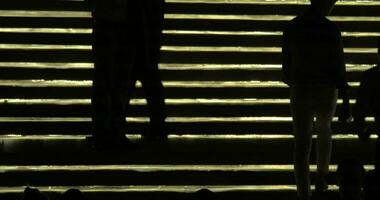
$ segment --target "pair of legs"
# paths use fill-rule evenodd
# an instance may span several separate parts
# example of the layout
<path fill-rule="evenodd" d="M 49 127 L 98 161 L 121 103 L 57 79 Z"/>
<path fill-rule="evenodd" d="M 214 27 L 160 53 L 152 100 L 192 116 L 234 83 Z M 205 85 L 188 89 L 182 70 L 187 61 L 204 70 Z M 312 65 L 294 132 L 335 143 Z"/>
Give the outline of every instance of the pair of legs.
<path fill-rule="evenodd" d="M 328 173 L 332 147 L 331 124 L 336 108 L 337 94 L 337 90 L 334 86 L 316 85 L 305 85 L 303 86 L 299 86 L 291 87 L 290 91 L 291 95 L 291 108 L 293 119 L 293 125 L 295 137 L 294 162 L 295 177 L 296 181 L 298 197 L 301 199 L 307 199 L 311 197 L 310 180 L 310 168 L 309 166 L 313 132 L 317 133 L 317 176 L 321 176 Z M 314 128 L 314 119 L 316 119 Z"/>
<path fill-rule="evenodd" d="M 93 123 L 93 134 L 96 141 L 105 142 L 117 141 L 125 137 L 126 122 L 125 117 L 129 106 L 129 102 L 137 80 L 141 81 L 147 100 L 150 113 L 151 129 L 154 129 L 159 134 L 164 135 L 165 107 L 163 92 L 163 86 L 159 74 L 158 66 L 159 50 L 158 42 L 153 43 L 157 46 L 148 46 L 149 38 L 140 26 L 131 28 L 129 24 L 103 21 L 97 21 L 93 30 L 94 40 L 93 50 L 95 58 L 95 63 L 93 85 L 93 94 L 92 99 L 93 113 L 92 117 Z"/>

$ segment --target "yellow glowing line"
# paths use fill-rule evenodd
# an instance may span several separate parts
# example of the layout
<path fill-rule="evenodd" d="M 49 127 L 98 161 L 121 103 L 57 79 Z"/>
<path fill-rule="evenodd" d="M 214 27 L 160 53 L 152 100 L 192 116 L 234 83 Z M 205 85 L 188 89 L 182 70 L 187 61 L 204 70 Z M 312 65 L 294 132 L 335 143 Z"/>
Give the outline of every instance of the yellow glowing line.
<path fill-rule="evenodd" d="M 297 16 L 293 15 L 274 15 L 270 14 L 266 15 L 236 15 L 214 14 L 166 14 L 165 17 L 167 19 L 191 19 L 214 20 L 244 20 L 267 21 L 289 21 Z M 380 21 L 380 17 L 370 16 L 372 17 L 362 16 L 330 16 L 328 18 L 334 21 L 347 21 L 376 22 Z"/>
<path fill-rule="evenodd" d="M 166 87 L 173 87 L 190 88 L 229 88 L 233 87 L 246 88 L 287 88 L 288 86 L 282 82 L 278 81 L 163 81 L 163 85 Z M 0 80 L 0 86 L 26 87 L 89 87 L 93 84 L 91 80 L 81 81 L 57 80 Z M 361 84 L 358 82 L 349 82 L 349 85 L 354 86 L 358 86 Z M 137 82 L 137 87 L 141 87 L 141 83 Z"/>
<path fill-rule="evenodd" d="M 0 10 L 0 17 L 42 17 L 61 18 L 89 18 L 91 17 L 91 13 L 86 11 L 37 11 L 17 10 Z"/>
<path fill-rule="evenodd" d="M 185 105 L 189 104 L 190 105 L 194 104 L 217 105 L 254 105 L 275 104 L 287 104 L 291 101 L 288 99 L 248 99 L 250 98 L 244 99 L 200 99 L 202 98 L 189 99 L 183 98 L 185 99 L 165 99 L 166 105 Z M 0 99 L 0 104 L 46 104 L 69 105 L 75 104 L 76 105 L 80 104 L 87 105 L 91 103 L 91 99 Z M 146 105 L 146 99 L 131 99 L 131 105 Z"/>
<path fill-rule="evenodd" d="M 0 49 L 11 50 L 17 49 L 28 50 L 90 50 L 92 49 L 91 45 L 50 45 L 32 44 L 0 44 Z"/>
<path fill-rule="evenodd" d="M 170 140 L 184 140 L 188 139 L 197 140 L 247 140 L 247 139 L 251 140 L 255 140 L 259 139 L 260 140 L 267 139 L 271 140 L 276 139 L 292 139 L 295 137 L 291 134 L 246 134 L 243 135 L 239 134 L 215 134 L 211 135 L 199 134 L 193 135 L 195 134 L 176 133 L 178 134 L 170 134 L 169 137 Z M 87 135 L 33 135 L 27 134 L 29 135 L 19 134 L 7 134 L 5 135 L 0 135 L 0 140 L 5 141 L 14 141 L 37 140 L 56 140 L 54 141 L 61 140 L 86 140 Z M 335 134 L 331 137 L 335 140 L 347 140 L 358 139 L 358 136 L 354 134 Z M 137 140 L 141 139 L 141 134 L 126 134 L 127 137 L 133 140 Z M 370 138 L 374 140 L 377 140 L 377 135 L 371 135 Z M 315 134 L 313 137 L 315 140 L 317 137 Z"/>
<path fill-rule="evenodd" d="M 262 172 L 293 172 L 293 165 L 69 165 L 65 166 L 59 165 L 24 166 L 0 166 L 0 173 L 9 172 L 16 172 L 53 171 L 122 171 L 156 172 L 161 171 L 222 171 L 229 172 L 227 171 L 237 172 L 241 171 Z M 336 172 L 337 168 L 337 165 L 329 165 L 330 172 Z M 312 172 L 316 172 L 318 166 L 314 165 L 311 165 L 310 168 Z M 366 170 L 370 170 L 374 169 L 373 164 L 364 166 Z"/>
<path fill-rule="evenodd" d="M 185 3 L 183 4 L 192 3 L 196 3 L 215 4 L 253 4 L 274 5 L 308 5 L 310 4 L 308 0 L 166 0 L 166 2 L 175 3 Z M 338 5 L 352 5 L 365 6 L 380 5 L 380 2 L 373 0 L 366 0 L 364 1 L 339 1 L 335 4 Z"/>
<path fill-rule="evenodd" d="M 215 14 L 165 14 L 165 19 L 197 19 L 220 20 L 248 20 L 271 21 L 288 21 L 294 18 L 296 15 L 276 15 L 272 14 L 264 15 L 237 15 Z M 91 13 L 86 11 L 36 11 L 14 10 L 0 10 L 0 17 L 27 17 L 31 18 L 36 17 L 61 18 L 91 18 Z M 380 17 L 374 16 L 369 17 L 365 16 L 330 16 L 329 18 L 335 21 L 379 21 Z"/>
<path fill-rule="evenodd" d="M 289 117 L 278 117 L 275 116 L 271 117 L 168 117 L 165 122 L 176 123 L 182 123 L 187 124 L 185 123 L 206 122 L 264 122 L 291 122 L 293 118 Z M 84 117 L 0 117 L 0 122 L 90 122 L 92 118 Z M 144 123 L 149 122 L 149 118 L 145 117 L 127 117 L 128 122 L 140 123 Z M 375 118 L 370 117 L 365 120 L 373 122 Z M 338 121 L 338 117 L 334 117 L 333 121 L 336 122 Z"/>
<path fill-rule="evenodd" d="M 282 65 L 278 64 L 195 64 L 173 63 L 160 63 L 159 67 L 162 70 L 211 70 L 215 71 L 220 70 L 281 70 Z M 33 62 L 0 62 L 0 68 L 5 67 L 19 68 L 42 69 L 93 69 L 93 63 L 65 63 Z M 365 64 L 362 65 L 358 64 L 347 64 L 346 67 L 347 71 L 362 71 L 373 67 L 373 65 L 369 65 Z"/>
<path fill-rule="evenodd" d="M 245 52 L 268 53 L 277 53 L 281 52 L 281 47 L 245 47 L 235 46 L 237 47 L 221 46 L 217 47 L 213 46 L 162 46 L 160 50 L 169 51 L 177 51 L 200 52 Z M 11 50 L 15 50 L 19 49 L 26 50 L 86 50 L 90 51 L 92 49 L 91 45 L 52 45 L 30 44 L 0 44 L 0 49 Z M 345 48 L 345 53 L 377 53 L 377 48 Z"/>
<path fill-rule="evenodd" d="M 21 68 L 26 68 L 45 69 L 92 69 L 94 65 L 92 64 L 94 63 L 60 63 L 40 62 L 0 62 L 0 68 L 4 67 Z"/>
<path fill-rule="evenodd" d="M 164 81 L 163 83 L 165 87 L 184 87 L 211 88 L 240 87 L 247 88 L 254 87 L 287 87 L 284 83 L 277 81 L 267 81 L 263 82 L 257 81 L 190 81 Z M 53 86 L 58 87 L 86 87 L 91 86 L 92 82 L 91 80 L 83 81 L 79 81 L 57 80 L 48 80 L 50 81 L 44 80 L 0 80 L 0 86 L 11 86 L 34 87 L 49 87 Z M 141 88 L 141 83 L 138 83 L 137 86 Z"/>
<path fill-rule="evenodd" d="M 210 46 L 162 46 L 161 50 L 170 51 L 178 51 L 199 52 L 245 52 L 266 53 L 280 53 L 282 48 L 278 47 L 238 47 L 240 46 L 234 47 L 228 47 L 222 46 L 218 47 Z M 377 48 L 346 48 L 344 49 L 345 53 L 377 53 Z"/>
<path fill-rule="evenodd" d="M 92 29 L 88 29 L 82 28 L 84 29 L 78 28 L 1 28 L 0 26 L 0 32 L 11 33 L 57 33 L 76 34 L 88 34 L 92 33 Z"/>
<path fill-rule="evenodd" d="M 193 104 L 200 105 L 226 105 L 224 106 L 234 105 L 287 105 L 290 103 L 290 99 L 256 99 L 252 98 L 230 99 L 208 99 L 196 98 L 192 99 L 186 98 L 181 99 L 165 99 L 166 105 L 195 105 Z M 0 99 L 0 104 L 17 105 L 42 105 L 46 104 L 63 105 L 87 105 L 91 104 L 91 99 Z M 147 105 L 146 99 L 131 99 L 130 102 L 131 105 Z M 351 105 L 356 103 L 356 99 L 351 99 L 350 101 Z M 338 104 L 342 103 L 342 99 L 338 99 Z"/>
<path fill-rule="evenodd" d="M 59 192 L 61 193 L 71 188 L 76 188 L 86 193 L 99 192 L 180 192 L 187 193 L 194 192 L 203 188 L 207 188 L 214 192 L 221 192 L 244 191 L 295 191 L 295 186 L 293 185 L 229 185 L 218 186 L 212 185 L 201 185 L 197 186 L 193 185 L 190 186 L 186 185 L 178 185 L 174 186 L 160 185 L 155 185 L 151 186 L 141 185 L 132 186 L 128 185 L 124 186 L 107 186 L 96 185 L 92 186 L 69 186 L 71 187 L 63 186 L 37 186 L 40 191 L 45 192 Z M 23 192 L 24 187 L 0 187 L 0 193 L 16 193 Z M 330 190 L 334 190 L 338 189 L 334 186 L 330 186 Z"/>

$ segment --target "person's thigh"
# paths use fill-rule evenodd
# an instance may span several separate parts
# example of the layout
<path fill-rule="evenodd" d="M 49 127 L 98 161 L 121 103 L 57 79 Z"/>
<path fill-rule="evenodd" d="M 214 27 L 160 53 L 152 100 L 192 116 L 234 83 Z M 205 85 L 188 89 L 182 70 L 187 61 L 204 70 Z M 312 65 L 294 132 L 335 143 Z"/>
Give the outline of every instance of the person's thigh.
<path fill-rule="evenodd" d="M 297 88 L 292 88 L 290 89 L 291 103 L 291 112 L 293 120 L 293 125 L 294 133 L 296 137 L 296 141 L 298 139 L 306 139 L 310 137 L 311 137 L 311 132 L 313 124 L 313 120 L 314 116 L 313 111 L 311 108 L 311 93 L 307 87 L 295 87 Z"/>
<path fill-rule="evenodd" d="M 338 95 L 337 89 L 331 86 L 332 87 L 319 87 L 314 90 L 313 101 L 313 106 L 312 104 L 315 114 L 316 120 L 316 124 L 317 128 L 330 128 L 331 124 L 332 121 L 335 113 L 337 100 L 337 93 Z M 319 134 L 324 134 L 322 133 L 316 133 Z"/>

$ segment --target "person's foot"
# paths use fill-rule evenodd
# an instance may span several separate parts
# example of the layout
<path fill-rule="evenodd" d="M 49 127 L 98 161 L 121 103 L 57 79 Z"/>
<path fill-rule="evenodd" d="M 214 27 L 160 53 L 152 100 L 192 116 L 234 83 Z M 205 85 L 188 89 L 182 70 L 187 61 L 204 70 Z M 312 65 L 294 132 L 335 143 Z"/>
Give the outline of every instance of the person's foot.
<path fill-rule="evenodd" d="M 327 175 L 327 174 L 322 173 L 318 173 L 316 177 L 315 184 L 315 192 L 318 193 L 323 193 L 327 191 L 328 190 Z"/>

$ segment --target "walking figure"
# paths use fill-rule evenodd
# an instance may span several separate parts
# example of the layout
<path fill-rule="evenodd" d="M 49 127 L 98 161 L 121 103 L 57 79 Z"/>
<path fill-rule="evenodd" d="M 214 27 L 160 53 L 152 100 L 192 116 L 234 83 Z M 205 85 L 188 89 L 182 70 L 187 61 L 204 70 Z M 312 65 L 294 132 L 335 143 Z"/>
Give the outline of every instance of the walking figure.
<path fill-rule="evenodd" d="M 311 6 L 302 14 L 290 21 L 283 34 L 283 45 L 282 49 L 283 57 L 283 80 L 290 88 L 291 109 L 295 138 L 294 161 L 295 178 L 297 187 L 297 197 L 302 200 L 307 200 L 311 198 L 310 179 L 309 175 L 310 171 L 309 166 L 313 130 L 317 135 L 317 170 L 315 186 L 317 192 L 323 192 L 328 189 L 326 178 L 328 173 L 332 147 L 331 124 L 336 108 L 338 89 L 341 89 L 342 93 L 347 101 L 346 91 L 348 87 L 345 69 L 343 47 L 339 27 L 325 17 L 331 12 L 336 0 L 311 0 Z M 315 119 L 315 127 L 312 126 Z"/>
<path fill-rule="evenodd" d="M 141 82 L 148 103 L 150 120 L 150 126 L 147 132 L 143 135 L 145 140 L 154 141 L 166 141 L 167 137 L 165 130 L 165 120 L 166 116 L 163 89 L 158 67 L 163 19 L 164 0 L 87 0 L 91 5 L 93 9 L 93 17 L 94 21 L 93 34 L 94 39 L 93 46 L 93 52 L 95 61 L 92 102 L 93 112 L 92 118 L 93 126 L 93 133 L 95 145 L 100 148 L 133 146 L 131 142 L 125 137 L 126 123 L 125 117 L 129 110 L 129 103 L 136 84 L 137 79 Z"/>

